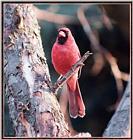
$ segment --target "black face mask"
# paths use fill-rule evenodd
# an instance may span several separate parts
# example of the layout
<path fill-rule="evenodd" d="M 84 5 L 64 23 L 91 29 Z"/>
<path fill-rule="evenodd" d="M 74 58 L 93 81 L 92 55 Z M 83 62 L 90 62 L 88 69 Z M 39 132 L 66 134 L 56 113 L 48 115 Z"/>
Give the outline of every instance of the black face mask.
<path fill-rule="evenodd" d="M 65 37 L 58 37 L 58 43 L 62 45 L 65 44 L 66 40 L 67 42 L 68 36 L 68 32 L 64 30 L 59 30 L 59 32 L 62 31 L 65 33 Z"/>

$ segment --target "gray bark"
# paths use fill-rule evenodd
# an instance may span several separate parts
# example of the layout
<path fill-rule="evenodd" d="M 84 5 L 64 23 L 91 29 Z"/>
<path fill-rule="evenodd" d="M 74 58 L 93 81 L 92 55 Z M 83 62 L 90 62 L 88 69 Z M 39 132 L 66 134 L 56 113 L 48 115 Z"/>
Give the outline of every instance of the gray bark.
<path fill-rule="evenodd" d="M 44 52 L 43 51 L 41 39 L 40 34 L 40 28 L 34 13 L 32 9 L 32 5 L 28 4 L 14 4 L 8 3 L 4 5 L 4 31 L 3 35 L 4 53 L 4 77 L 6 88 L 6 95 L 8 98 L 9 111 L 13 124 L 15 131 L 15 136 L 26 137 L 24 136 L 31 137 L 60 137 L 69 136 L 68 128 L 64 120 L 64 117 L 60 110 L 60 107 L 56 98 L 52 93 L 49 86 L 50 80 L 49 72 Z"/>
<path fill-rule="evenodd" d="M 131 112 L 130 114 L 131 108 L 131 100 L 130 95 L 131 91 L 130 89 L 131 85 L 130 87 L 130 82 L 129 82 L 126 89 L 121 101 L 115 113 L 109 123 L 104 133 L 103 132 L 103 137 L 129 137 L 130 139 L 131 135 L 131 121 L 130 123 L 131 117 L 130 119 L 131 115 Z"/>

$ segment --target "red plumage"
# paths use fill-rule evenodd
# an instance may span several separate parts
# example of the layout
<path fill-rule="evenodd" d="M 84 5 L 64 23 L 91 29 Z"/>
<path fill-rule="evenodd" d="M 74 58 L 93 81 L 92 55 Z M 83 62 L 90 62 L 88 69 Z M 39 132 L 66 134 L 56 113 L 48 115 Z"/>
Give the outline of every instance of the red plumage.
<path fill-rule="evenodd" d="M 56 40 L 53 46 L 52 51 L 52 62 L 55 69 L 60 75 L 63 75 L 67 73 L 68 71 L 80 58 L 81 57 L 80 54 L 78 47 L 72 35 L 70 30 L 69 29 L 64 27 L 60 29 Z M 74 118 L 78 117 L 76 116 L 84 117 L 85 113 L 85 108 L 80 91 L 78 81 L 78 70 L 79 70 L 78 68 L 76 73 L 68 79 L 67 84 L 67 88 L 69 104 L 69 108 L 70 116 Z"/>

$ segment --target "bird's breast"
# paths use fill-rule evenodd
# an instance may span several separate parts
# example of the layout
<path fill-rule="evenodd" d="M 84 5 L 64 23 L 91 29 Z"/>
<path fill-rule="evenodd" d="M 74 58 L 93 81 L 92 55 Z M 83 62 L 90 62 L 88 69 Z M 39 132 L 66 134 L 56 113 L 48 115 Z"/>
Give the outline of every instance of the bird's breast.
<path fill-rule="evenodd" d="M 52 52 L 52 62 L 54 66 L 54 67 L 58 73 L 63 75 L 67 73 L 67 72 L 72 66 L 73 65 L 79 60 L 79 56 L 77 52 L 75 50 L 64 47 L 63 49 L 63 46 L 58 47 L 57 45 L 57 47 L 53 47 Z"/>

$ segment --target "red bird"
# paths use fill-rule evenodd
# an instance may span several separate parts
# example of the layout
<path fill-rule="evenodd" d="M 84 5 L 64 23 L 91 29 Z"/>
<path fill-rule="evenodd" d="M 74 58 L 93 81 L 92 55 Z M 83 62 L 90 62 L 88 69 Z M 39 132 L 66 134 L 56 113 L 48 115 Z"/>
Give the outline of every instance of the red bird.
<path fill-rule="evenodd" d="M 55 69 L 60 75 L 65 75 L 72 66 L 73 65 L 81 58 L 79 50 L 77 45 L 73 37 L 71 32 L 68 28 L 64 27 L 64 28 L 59 29 L 57 38 L 53 46 L 52 51 L 52 62 Z M 67 89 L 69 105 L 69 109 L 70 115 L 72 118 L 83 117 L 85 116 L 85 109 L 84 102 L 83 102 L 79 86 L 78 81 L 78 74 L 79 68 L 78 68 L 76 73 L 68 79 L 67 84 Z"/>

